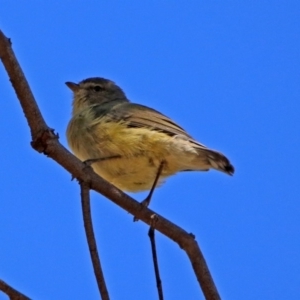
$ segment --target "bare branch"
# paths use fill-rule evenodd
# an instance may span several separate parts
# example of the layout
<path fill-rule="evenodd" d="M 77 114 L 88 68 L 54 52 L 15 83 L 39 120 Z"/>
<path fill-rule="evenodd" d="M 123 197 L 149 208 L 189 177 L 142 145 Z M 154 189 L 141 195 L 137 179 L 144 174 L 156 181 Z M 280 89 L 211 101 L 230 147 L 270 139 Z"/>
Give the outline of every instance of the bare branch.
<path fill-rule="evenodd" d="M 81 197 L 83 217 L 85 230 L 88 244 L 91 257 L 95 275 L 97 281 L 98 287 L 102 300 L 110 300 L 109 296 L 101 266 L 100 259 L 98 253 L 96 241 L 93 228 L 91 212 L 90 203 L 90 195 L 88 183 L 82 182 L 80 183 L 81 191 Z"/>
<path fill-rule="evenodd" d="M 155 225 L 155 229 L 176 242 L 180 247 L 186 251 L 192 264 L 195 274 L 204 294 L 206 299 L 216 300 L 220 298 L 204 258 L 194 237 L 182 229 L 146 207 L 142 208 L 139 203 L 100 177 L 89 168 L 86 168 L 84 164 L 59 143 L 58 138 L 46 124 L 38 108 L 25 78 L 12 50 L 10 41 L 6 38 L 0 30 L 0 56 L 19 99 L 31 130 L 32 136 L 32 147 L 39 152 L 42 152 L 50 157 L 62 166 L 81 182 L 89 182 L 90 188 L 100 193 L 122 208 L 147 224 L 151 225 L 151 217 L 154 213 L 159 217 Z"/>
<path fill-rule="evenodd" d="M 158 292 L 159 300 L 163 300 L 164 299 L 163 295 L 162 282 L 160 276 L 159 268 L 158 263 L 156 246 L 155 237 L 155 231 L 154 227 L 150 226 L 148 233 L 148 235 L 150 239 L 152 254 L 153 261 L 155 273 L 156 283 Z"/>
<path fill-rule="evenodd" d="M 29 127 L 30 128 L 32 137 L 37 135 L 41 131 L 46 130 L 47 126 L 43 118 L 35 100 L 27 81 L 19 64 L 11 48 L 11 40 L 5 37 L 0 29 L 0 56 L 3 64 L 9 76 L 11 82 L 23 109 L 25 116 L 27 119 Z"/>
<path fill-rule="evenodd" d="M 0 281 L 0 291 L 4 292 L 5 294 L 9 296 L 10 300 L 29 300 L 31 299 L 16 290 L 3 281 L 1 279 Z"/>

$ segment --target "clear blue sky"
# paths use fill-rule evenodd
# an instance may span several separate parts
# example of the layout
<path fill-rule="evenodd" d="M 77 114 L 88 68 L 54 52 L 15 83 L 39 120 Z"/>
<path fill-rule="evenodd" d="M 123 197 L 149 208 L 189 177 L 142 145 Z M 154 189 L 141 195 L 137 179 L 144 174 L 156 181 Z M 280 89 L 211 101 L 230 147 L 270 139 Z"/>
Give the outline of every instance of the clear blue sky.
<path fill-rule="evenodd" d="M 236 167 L 236 175 L 230 177 L 218 172 L 178 174 L 172 177 L 155 193 L 151 208 L 186 230 L 195 234 L 223 299 L 237 300 L 270 299 L 300 299 L 300 204 L 299 200 L 300 98 L 300 1 L 282 1 L 136 1 L 5 1 L 1 0 L 0 27 L 12 40 L 14 50 L 21 64 L 48 125 L 59 133 L 61 143 L 66 145 L 65 131 L 71 112 L 71 93 L 65 85 L 65 81 L 79 81 L 87 77 L 100 76 L 112 79 L 121 86 L 132 101 L 153 107 L 174 119 L 199 141 L 226 154 Z M 98 295 L 83 228 L 78 185 L 65 170 L 50 159 L 32 150 L 30 146 L 30 134 L 20 106 L 2 65 L 0 71 L 0 119 L 1 137 L 0 164 L 0 200 L 0 277 L 33 299 L 97 299 Z M 92 193 L 92 204 L 95 229 L 104 270 L 112 299 L 157 299 L 146 224 L 141 222 L 133 223 L 130 215 L 100 195 Z M 176 244 L 157 233 L 158 254 L 166 299 L 203 299 L 189 262 L 184 252 Z M 135 199 L 142 200 L 145 194 L 134 194 Z"/>

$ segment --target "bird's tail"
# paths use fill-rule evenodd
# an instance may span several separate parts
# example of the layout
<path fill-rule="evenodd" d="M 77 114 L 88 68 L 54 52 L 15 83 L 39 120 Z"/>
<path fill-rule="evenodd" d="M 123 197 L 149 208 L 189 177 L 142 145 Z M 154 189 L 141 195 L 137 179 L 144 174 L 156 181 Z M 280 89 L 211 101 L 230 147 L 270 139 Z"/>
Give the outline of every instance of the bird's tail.
<path fill-rule="evenodd" d="M 234 167 L 233 166 L 227 158 L 221 153 L 214 150 L 211 150 L 207 148 L 199 148 L 201 149 L 197 149 L 198 154 L 196 160 L 195 158 L 194 162 L 196 166 L 199 165 L 202 169 L 205 165 L 207 169 L 208 169 L 212 168 L 223 172 L 228 174 L 229 175 L 233 175 L 234 171 Z"/>

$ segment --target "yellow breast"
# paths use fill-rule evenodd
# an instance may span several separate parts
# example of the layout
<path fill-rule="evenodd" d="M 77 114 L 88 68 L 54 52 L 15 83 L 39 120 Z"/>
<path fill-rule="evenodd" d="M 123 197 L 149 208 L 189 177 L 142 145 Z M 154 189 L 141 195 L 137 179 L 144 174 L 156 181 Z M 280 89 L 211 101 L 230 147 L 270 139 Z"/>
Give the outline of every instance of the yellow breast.
<path fill-rule="evenodd" d="M 67 135 L 69 146 L 77 157 L 84 161 L 90 159 L 100 159 L 107 158 L 107 160 L 97 162 L 92 164 L 93 170 L 102 177 L 122 190 L 133 192 L 151 189 L 160 164 L 163 159 L 165 163 L 160 182 L 166 177 L 171 175 L 181 170 L 187 169 L 197 152 L 189 145 L 187 141 L 174 138 L 169 136 L 162 132 L 155 131 L 148 128 L 129 128 L 125 121 L 118 122 L 114 122 L 105 117 L 94 119 L 91 109 L 87 109 L 72 118 L 68 126 Z M 120 158 L 108 158 L 117 154 Z"/>

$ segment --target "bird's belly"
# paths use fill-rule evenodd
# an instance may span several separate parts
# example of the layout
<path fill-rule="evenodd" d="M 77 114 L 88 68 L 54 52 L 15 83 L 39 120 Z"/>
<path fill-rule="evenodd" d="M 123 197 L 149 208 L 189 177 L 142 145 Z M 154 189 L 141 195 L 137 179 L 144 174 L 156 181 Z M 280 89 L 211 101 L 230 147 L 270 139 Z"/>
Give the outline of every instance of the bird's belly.
<path fill-rule="evenodd" d="M 96 173 L 97 173 L 105 179 L 120 189 L 125 191 L 132 192 L 136 192 L 151 189 L 158 171 L 159 166 L 160 162 L 144 156 L 136 156 L 132 157 L 128 157 L 114 158 L 97 163 L 92 165 L 92 166 Z M 165 171 L 162 176 L 160 182 L 166 175 Z"/>
<path fill-rule="evenodd" d="M 68 142 L 76 156 L 82 160 L 95 159 L 103 159 L 92 164 L 94 171 L 123 191 L 136 192 L 151 189 L 157 174 L 161 162 L 164 161 L 163 169 L 158 184 L 162 183 L 163 179 L 180 171 L 188 168 L 195 154 L 193 149 L 185 141 L 171 137 L 161 132 L 144 128 L 129 128 L 123 123 L 102 123 L 100 127 L 84 129 L 83 126 L 77 127 L 78 131 L 73 131 L 82 133 L 72 140 L 77 142 Z"/>
<path fill-rule="evenodd" d="M 161 164 L 163 161 L 163 167 L 157 185 L 158 187 L 163 183 L 165 178 L 185 169 L 181 162 L 187 159 L 186 153 L 181 153 L 183 158 L 184 159 L 180 159 L 180 155 L 166 152 L 160 156 L 157 156 L 155 152 L 149 151 L 146 153 L 142 153 L 137 152 L 137 154 L 132 156 L 122 156 L 119 158 L 113 158 L 98 162 L 92 165 L 93 169 L 102 177 L 120 189 L 129 192 L 136 192 L 151 189 L 153 185 Z"/>

